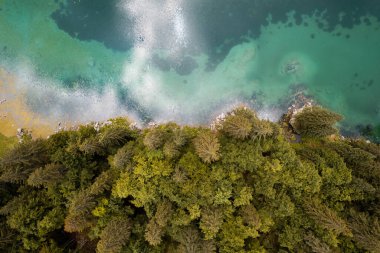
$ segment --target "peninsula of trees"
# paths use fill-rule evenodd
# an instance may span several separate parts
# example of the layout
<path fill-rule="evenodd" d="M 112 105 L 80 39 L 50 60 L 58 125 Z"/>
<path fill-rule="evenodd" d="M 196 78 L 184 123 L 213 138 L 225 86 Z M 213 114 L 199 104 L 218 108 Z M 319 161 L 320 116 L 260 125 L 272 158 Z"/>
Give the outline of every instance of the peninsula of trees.
<path fill-rule="evenodd" d="M 380 146 L 364 140 L 340 138 L 334 126 L 341 119 L 339 115 L 319 107 L 306 108 L 294 116 L 290 122 L 275 123 L 259 119 L 252 110 L 239 106 L 210 127 L 189 127 L 170 123 L 139 129 L 123 118 L 117 118 L 99 128 L 90 124 L 74 130 L 61 131 L 45 139 L 26 139 L 0 155 L 0 252 L 91 252 L 108 253 L 179 252 L 183 253 L 290 252 L 380 252 Z M 300 138 L 293 139 L 292 134 Z"/>

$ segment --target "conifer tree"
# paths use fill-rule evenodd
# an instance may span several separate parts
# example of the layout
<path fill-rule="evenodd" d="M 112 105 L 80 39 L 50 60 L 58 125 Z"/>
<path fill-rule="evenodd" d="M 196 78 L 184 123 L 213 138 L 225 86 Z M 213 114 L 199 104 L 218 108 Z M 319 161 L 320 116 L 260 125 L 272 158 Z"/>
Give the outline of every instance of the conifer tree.
<path fill-rule="evenodd" d="M 360 247 L 365 249 L 371 252 L 380 252 L 380 224 L 377 217 L 370 218 L 368 214 L 351 211 L 351 217 L 349 225 L 353 233 L 353 239 Z"/>
<path fill-rule="evenodd" d="M 33 187 L 43 186 L 47 186 L 55 183 L 58 182 L 63 179 L 64 175 L 63 175 L 65 170 L 63 166 L 58 164 L 49 164 L 44 167 L 39 168 L 34 171 L 29 177 L 27 181 L 28 185 L 35 186 Z"/>
<path fill-rule="evenodd" d="M 304 207 L 306 212 L 317 224 L 326 229 L 333 231 L 337 234 L 342 234 L 348 236 L 353 236 L 346 222 L 339 217 L 335 212 L 326 206 L 315 201 L 316 200 L 312 200 L 305 203 Z"/>
<path fill-rule="evenodd" d="M 130 142 L 118 150 L 114 157 L 113 158 L 113 165 L 118 169 L 124 169 L 129 162 L 131 162 L 133 154 L 133 142 Z"/>
<path fill-rule="evenodd" d="M 97 154 L 101 154 L 103 151 L 103 147 L 97 138 L 91 137 L 92 138 L 85 139 L 83 143 L 80 145 L 79 149 L 86 154 L 92 155 Z"/>
<path fill-rule="evenodd" d="M 111 188 L 111 184 L 113 180 L 113 175 L 112 171 L 108 170 L 103 172 L 95 179 L 95 180 L 93 184 L 86 190 L 90 196 L 95 196 L 102 193 L 106 190 L 108 190 Z"/>
<path fill-rule="evenodd" d="M 241 217 L 242 217 L 245 224 L 257 229 L 260 227 L 261 223 L 260 217 L 256 209 L 253 205 L 249 204 L 251 205 L 245 205 L 240 208 L 240 212 L 239 213 Z"/>
<path fill-rule="evenodd" d="M 168 222 L 171 217 L 172 211 L 172 205 L 170 201 L 166 200 L 161 202 L 157 205 L 157 209 L 155 215 L 154 214 L 155 221 L 159 226 L 164 227 L 166 226 Z"/>
<path fill-rule="evenodd" d="M 188 226 L 180 230 L 178 237 L 178 241 L 180 244 L 178 248 L 178 252 L 183 253 L 196 253 L 201 252 L 202 249 L 200 243 L 200 238 L 199 231 L 195 228 L 191 226 Z M 210 247 L 210 245 L 205 245 L 206 247 Z"/>
<path fill-rule="evenodd" d="M 179 148 L 174 142 L 170 141 L 169 141 L 165 143 L 163 147 L 163 151 L 166 157 L 171 158 L 169 159 L 177 157 L 181 154 L 180 153 Z"/>
<path fill-rule="evenodd" d="M 177 147 L 181 147 L 185 145 L 187 140 L 186 134 L 184 133 L 182 129 L 174 129 L 173 132 L 172 137 L 172 141 Z"/>
<path fill-rule="evenodd" d="M 240 106 L 232 110 L 231 114 L 234 115 L 242 117 L 247 119 L 251 122 L 253 123 L 257 121 L 258 119 L 258 118 L 255 112 L 252 110 L 244 106 Z"/>
<path fill-rule="evenodd" d="M 117 126 L 112 126 L 108 128 L 102 133 L 101 133 L 99 141 L 102 146 L 107 147 L 116 146 L 120 146 L 124 144 L 129 140 L 131 139 L 131 131 L 125 127 Z"/>
<path fill-rule="evenodd" d="M 46 142 L 40 139 L 22 143 L 17 146 L 2 157 L 0 165 L 2 173 L 0 177 L 0 181 L 7 182 L 19 182 L 27 179 L 31 173 L 37 168 L 42 166 L 47 163 L 49 158 L 48 156 L 49 154 L 47 149 Z"/>
<path fill-rule="evenodd" d="M 247 138 L 249 135 L 252 129 L 252 122 L 248 119 L 241 115 L 229 114 L 231 115 L 226 116 L 222 124 L 222 128 L 225 133 L 234 138 L 243 140 Z"/>
<path fill-rule="evenodd" d="M 157 127 L 153 127 L 155 128 L 149 129 L 149 130 L 146 134 L 143 141 L 144 145 L 150 149 L 152 149 L 152 150 L 160 148 L 164 144 L 166 136 L 166 132 L 162 129 Z"/>
<path fill-rule="evenodd" d="M 260 140 L 265 139 L 270 136 L 274 133 L 273 128 L 270 122 L 266 120 L 260 120 L 262 121 L 257 120 L 253 126 L 251 134 L 251 139 L 254 140 Z"/>
<path fill-rule="evenodd" d="M 220 229 L 223 222 L 223 213 L 221 209 L 217 207 L 214 207 L 210 208 L 203 209 L 202 212 L 201 218 L 199 226 L 205 236 L 205 239 L 208 240 L 214 238 Z"/>
<path fill-rule="evenodd" d="M 215 133 L 208 131 L 202 131 L 194 140 L 194 144 L 196 152 L 201 159 L 206 163 L 211 163 L 220 159 L 220 155 L 219 153 L 220 145 L 219 141 Z"/>
<path fill-rule="evenodd" d="M 64 227 L 65 231 L 70 232 L 81 232 L 92 224 L 92 218 L 91 211 L 95 208 L 96 204 L 93 195 L 90 194 L 83 190 L 82 190 L 71 200 L 68 211 L 68 214 L 65 219 L 64 223 Z"/>
<path fill-rule="evenodd" d="M 200 245 L 200 251 L 198 252 L 203 253 L 214 253 L 216 252 L 216 248 L 215 241 L 213 240 L 201 240 Z"/>
<path fill-rule="evenodd" d="M 148 243 L 153 246 L 155 246 L 159 245 L 162 241 L 162 237 L 164 233 L 163 227 L 158 224 L 157 223 L 155 219 L 151 219 L 147 225 L 146 227 L 145 234 L 145 238 Z"/>
<path fill-rule="evenodd" d="M 309 247 L 311 248 L 312 252 L 317 253 L 332 253 L 332 251 L 330 247 L 325 243 L 321 241 L 321 240 L 311 233 L 309 231 L 309 233 L 305 235 L 304 240 Z"/>
<path fill-rule="evenodd" d="M 175 128 L 170 134 L 170 136 L 165 143 L 163 147 L 163 151 L 166 157 L 170 159 L 178 157 L 180 153 L 181 148 L 185 145 L 186 141 L 186 137 L 182 130 L 178 128 Z"/>
<path fill-rule="evenodd" d="M 18 196 L 15 197 L 8 201 L 5 205 L 0 208 L 0 215 L 7 215 L 12 213 L 16 211 L 23 203 L 27 201 L 28 197 L 28 193 L 26 191 Z"/>
<path fill-rule="evenodd" d="M 127 244 L 129 237 L 130 239 L 132 225 L 130 220 L 126 217 L 121 216 L 119 217 L 114 217 L 107 223 L 106 227 L 102 230 L 99 241 L 97 245 L 97 252 L 102 253 L 116 253 L 121 252 L 123 246 Z"/>
<path fill-rule="evenodd" d="M 304 136 L 317 137 L 323 137 L 337 133 L 337 129 L 334 126 L 335 123 L 342 120 L 342 116 L 338 114 L 323 108 L 314 106 L 315 107 L 309 107 L 305 108 L 299 113 L 295 115 L 294 121 L 292 125 L 296 132 Z"/>

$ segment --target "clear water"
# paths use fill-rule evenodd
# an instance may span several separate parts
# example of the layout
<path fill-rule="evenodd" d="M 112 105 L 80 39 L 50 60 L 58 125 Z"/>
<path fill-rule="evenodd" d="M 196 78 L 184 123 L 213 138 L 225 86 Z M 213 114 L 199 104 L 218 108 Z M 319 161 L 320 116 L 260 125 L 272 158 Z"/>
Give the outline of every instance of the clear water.
<path fill-rule="evenodd" d="M 131 115 L 141 121 L 176 121 L 195 124 L 207 122 L 218 113 L 242 102 L 250 104 L 264 117 L 275 119 L 286 110 L 296 92 L 303 91 L 320 104 L 344 115 L 345 119 L 341 126 L 349 133 L 366 130 L 380 137 L 380 2 L 373 0 L 308 0 L 259 0 L 255 1 L 241 0 L 109 0 L 73 0 L 69 1 L 39 0 L 0 0 L 0 67 L 15 77 L 8 84 L 24 94 L 23 99 L 32 112 L 46 118 L 81 122 L 104 119 L 120 115 Z M 0 99 L 7 96 L 5 89 L 0 94 Z M 296 66 L 295 70 L 284 71 L 292 65 Z"/>

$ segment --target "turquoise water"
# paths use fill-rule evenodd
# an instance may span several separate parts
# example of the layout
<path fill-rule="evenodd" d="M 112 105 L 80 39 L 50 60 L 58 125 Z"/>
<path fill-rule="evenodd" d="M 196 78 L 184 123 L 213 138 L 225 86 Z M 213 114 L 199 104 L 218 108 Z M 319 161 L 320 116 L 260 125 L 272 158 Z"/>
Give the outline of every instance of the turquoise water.
<path fill-rule="evenodd" d="M 223 0 L 195 1 L 167 0 L 134 1 L 120 0 L 105 1 L 95 0 L 68 1 L 26 0 L 0 0 L 0 66 L 16 76 L 16 88 L 28 91 L 25 99 L 32 110 L 46 117 L 80 122 L 103 119 L 120 115 L 129 115 L 141 121 L 175 121 L 194 124 L 208 122 L 217 114 L 239 103 L 249 104 L 259 112 L 261 116 L 275 120 L 287 109 L 296 92 L 302 91 L 319 103 L 344 115 L 342 127 L 347 134 L 365 130 L 367 134 L 380 136 L 380 4 L 373 0 L 361 1 L 324 1 L 275 0 L 267 1 Z M 288 66 L 296 66 L 294 70 L 286 71 Z"/>

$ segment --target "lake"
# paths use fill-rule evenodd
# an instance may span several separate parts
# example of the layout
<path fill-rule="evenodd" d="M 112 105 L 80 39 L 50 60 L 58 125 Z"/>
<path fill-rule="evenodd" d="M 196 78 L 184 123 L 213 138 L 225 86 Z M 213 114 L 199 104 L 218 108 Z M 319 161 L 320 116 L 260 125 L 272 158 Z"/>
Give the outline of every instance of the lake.
<path fill-rule="evenodd" d="M 152 121 L 160 122 L 173 121 L 186 124 L 200 124 L 207 123 L 220 113 L 242 103 L 249 105 L 257 111 L 261 117 L 276 120 L 287 110 L 297 94 L 302 93 L 322 105 L 343 115 L 344 119 L 340 126 L 344 134 L 351 135 L 362 133 L 375 139 L 380 137 L 380 2 L 376 0 L 193 0 L 70 0 L 0 0 L 0 69 L 11 79 L 0 75 L 0 100 L 22 99 L 29 112 L 47 121 L 66 121 L 82 123 L 126 115 L 142 123 Z M 17 126 L 28 127 L 28 123 L 18 117 Z M 8 108 L 5 113 L 18 113 Z M 11 85 L 13 93 L 8 92 Z"/>

